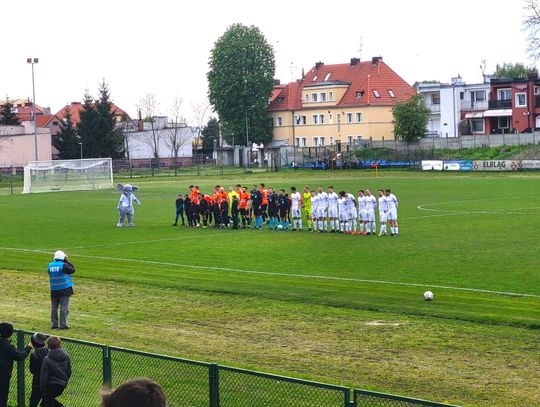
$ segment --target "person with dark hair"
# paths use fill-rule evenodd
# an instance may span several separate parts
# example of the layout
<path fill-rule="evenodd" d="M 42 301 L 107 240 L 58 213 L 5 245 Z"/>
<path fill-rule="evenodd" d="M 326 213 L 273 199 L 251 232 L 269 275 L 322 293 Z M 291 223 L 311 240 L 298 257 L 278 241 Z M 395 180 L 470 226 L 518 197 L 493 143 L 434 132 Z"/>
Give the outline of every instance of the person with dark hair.
<path fill-rule="evenodd" d="M 239 229 L 239 202 L 237 194 L 232 196 L 231 207 L 231 216 L 233 224 L 233 229 Z"/>
<path fill-rule="evenodd" d="M 184 200 L 184 208 L 186 216 L 187 222 L 187 226 L 189 227 L 193 227 L 193 221 L 194 223 L 193 216 L 193 211 L 192 207 L 191 200 L 188 194 L 186 194 Z"/>
<path fill-rule="evenodd" d="M 7 407 L 10 383 L 13 367 L 13 361 L 21 361 L 25 359 L 33 348 L 31 343 L 28 344 L 23 351 L 18 351 L 11 343 L 9 338 L 11 337 L 14 331 L 13 325 L 3 321 L 0 325 L 0 407 Z"/>
<path fill-rule="evenodd" d="M 175 202 L 176 209 L 176 213 L 175 220 L 172 226 L 177 226 L 178 220 L 181 217 L 182 225 L 186 224 L 184 222 L 184 200 L 182 194 L 180 193 L 177 198 Z"/>
<path fill-rule="evenodd" d="M 254 225 L 256 230 L 262 230 L 263 224 L 262 211 L 261 207 L 262 203 L 262 195 L 260 191 L 257 187 L 257 185 L 253 185 L 253 188 L 251 192 L 251 198 L 253 213 L 255 220 Z"/>
<path fill-rule="evenodd" d="M 32 383 L 32 388 L 29 403 L 29 407 L 37 407 L 42 399 L 42 393 L 40 389 L 40 378 L 42 365 L 44 358 L 48 355 L 48 350 L 45 346 L 46 336 L 40 333 L 34 333 L 31 338 L 31 342 L 34 348 L 34 352 L 30 355 L 30 372 L 33 376 Z"/>
<path fill-rule="evenodd" d="M 61 407 L 64 405 L 55 399 L 64 392 L 71 376 L 71 364 L 69 356 L 62 348 L 61 339 L 56 336 L 50 336 L 47 341 L 47 345 L 49 350 L 47 355 L 43 360 L 40 375 L 40 389 L 42 393 L 42 407 Z"/>
<path fill-rule="evenodd" d="M 142 379 L 134 379 L 123 384 L 113 391 L 107 392 L 103 394 L 101 407 L 167 407 L 166 398 L 162 388 L 160 385 L 148 379 L 140 378 Z"/>
<path fill-rule="evenodd" d="M 73 285 L 72 274 L 75 273 L 75 267 L 70 263 L 66 254 L 62 250 L 57 250 L 54 254 L 53 261 L 49 263 L 48 268 L 50 283 L 51 311 L 51 329 L 69 329 L 67 317 L 69 313 L 69 303 L 70 297 L 73 293 Z"/>

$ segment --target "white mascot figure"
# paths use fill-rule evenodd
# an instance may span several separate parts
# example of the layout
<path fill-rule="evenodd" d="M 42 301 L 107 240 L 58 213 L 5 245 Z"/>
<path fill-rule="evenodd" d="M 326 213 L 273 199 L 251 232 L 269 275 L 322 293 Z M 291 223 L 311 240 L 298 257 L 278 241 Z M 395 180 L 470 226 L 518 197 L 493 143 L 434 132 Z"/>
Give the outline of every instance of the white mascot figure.
<path fill-rule="evenodd" d="M 123 227 L 125 218 L 127 217 L 127 226 L 130 227 L 136 226 L 133 222 L 134 215 L 135 211 L 133 206 L 133 202 L 136 202 L 139 206 L 141 203 L 136 197 L 133 193 L 138 190 L 138 188 L 129 184 L 118 184 L 117 189 L 123 192 L 119 200 L 117 207 L 119 214 L 119 219 L 116 227 Z"/>

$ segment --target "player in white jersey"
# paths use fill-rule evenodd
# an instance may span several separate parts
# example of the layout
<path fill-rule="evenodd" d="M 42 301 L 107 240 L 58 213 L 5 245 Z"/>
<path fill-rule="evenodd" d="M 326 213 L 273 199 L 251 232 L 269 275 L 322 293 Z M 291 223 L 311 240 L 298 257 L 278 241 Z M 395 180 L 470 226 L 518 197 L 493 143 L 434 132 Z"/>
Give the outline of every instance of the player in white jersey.
<path fill-rule="evenodd" d="M 376 228 L 375 208 L 377 205 L 377 199 L 372 195 L 371 189 L 367 189 L 365 198 L 366 208 L 366 220 L 365 222 L 366 234 L 376 235 L 376 231 L 377 227 Z"/>
<path fill-rule="evenodd" d="M 367 214 L 367 198 L 364 194 L 364 190 L 359 190 L 358 193 L 357 204 L 358 202 L 358 215 L 359 225 L 358 230 L 360 234 L 366 234 L 367 232 L 366 228 Z"/>
<path fill-rule="evenodd" d="M 317 219 L 318 215 L 318 207 L 319 203 L 318 196 L 313 189 L 311 192 L 311 217 L 313 225 L 313 231 L 317 231 L 318 229 L 318 223 Z"/>
<path fill-rule="evenodd" d="M 293 226 L 292 231 L 296 231 L 298 225 L 298 230 L 302 231 L 302 217 L 301 213 L 302 199 L 301 193 L 297 192 L 295 185 L 291 189 L 291 193 L 290 197 L 291 201 L 291 212 L 292 222 Z"/>
<path fill-rule="evenodd" d="M 346 193 L 347 203 L 347 208 L 349 215 L 349 220 L 347 224 L 347 232 L 350 233 L 354 231 L 356 231 L 357 225 L 357 203 L 355 198 L 353 194 L 349 193 Z"/>
<path fill-rule="evenodd" d="M 398 224 L 397 222 L 398 216 L 397 212 L 398 208 L 398 201 L 395 195 L 391 193 L 391 189 L 386 189 L 385 194 L 387 202 L 388 210 L 388 220 L 390 224 L 391 232 L 392 236 L 397 237 L 398 235 Z"/>
<path fill-rule="evenodd" d="M 318 204 L 318 213 L 317 215 L 319 232 L 327 232 L 327 221 L 326 223 L 328 204 L 328 196 L 321 186 L 319 188 L 318 199 L 319 203 Z"/>
<path fill-rule="evenodd" d="M 387 228 L 386 224 L 388 215 L 388 207 L 387 200 L 386 198 L 383 190 L 379 190 L 379 194 L 378 203 L 379 213 L 380 229 L 379 236 L 386 236 L 387 232 Z"/>
<path fill-rule="evenodd" d="M 327 195 L 328 209 L 327 219 L 329 220 L 330 233 L 334 233 L 339 230 L 338 209 L 338 202 L 339 196 L 334 190 L 333 186 L 329 186 Z"/>
<path fill-rule="evenodd" d="M 344 233 L 346 229 L 346 225 L 349 218 L 349 213 L 347 203 L 348 199 L 346 196 L 344 191 L 341 191 L 339 195 L 338 203 L 339 215 L 340 233 Z"/>

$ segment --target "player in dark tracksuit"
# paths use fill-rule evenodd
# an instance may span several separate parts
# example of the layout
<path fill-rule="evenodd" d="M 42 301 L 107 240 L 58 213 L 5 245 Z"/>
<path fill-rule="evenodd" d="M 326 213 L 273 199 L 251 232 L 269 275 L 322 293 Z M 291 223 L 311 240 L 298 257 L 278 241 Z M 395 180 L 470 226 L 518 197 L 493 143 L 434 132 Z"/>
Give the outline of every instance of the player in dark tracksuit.
<path fill-rule="evenodd" d="M 203 195 L 204 194 L 200 194 L 199 199 L 199 213 L 202 218 L 202 221 L 203 227 L 207 227 L 208 225 L 209 210 L 210 210 L 208 201 L 207 201 Z"/>
<path fill-rule="evenodd" d="M 278 198 L 278 208 L 279 216 L 281 221 L 282 229 L 288 231 L 289 223 L 289 212 L 291 205 L 289 197 L 285 194 L 285 190 L 281 188 Z"/>
<path fill-rule="evenodd" d="M 255 229 L 261 230 L 263 226 L 262 212 L 261 208 L 262 202 L 262 196 L 261 192 L 257 188 L 255 185 L 251 193 L 251 198 L 252 204 L 253 214 L 255 218 Z"/>
<path fill-rule="evenodd" d="M 184 222 L 184 200 L 182 194 L 178 194 L 178 197 L 175 202 L 176 209 L 176 213 L 175 220 L 172 226 L 177 226 L 177 223 L 180 216 L 182 223 L 182 225 L 186 224 Z"/>
<path fill-rule="evenodd" d="M 185 211 L 188 224 L 189 227 L 193 227 L 193 221 L 194 223 L 193 216 L 193 210 L 191 202 L 191 200 L 188 195 L 186 195 L 184 201 L 184 209 Z"/>
<path fill-rule="evenodd" d="M 278 211 L 277 202 L 278 196 L 273 189 L 270 188 L 268 191 L 268 198 L 267 196 L 268 202 L 267 210 L 269 221 L 269 228 L 272 230 L 276 230 L 278 223 Z"/>
<path fill-rule="evenodd" d="M 239 227 L 239 201 L 237 196 L 233 194 L 231 205 L 231 216 L 233 224 L 233 229 L 238 229 Z"/>

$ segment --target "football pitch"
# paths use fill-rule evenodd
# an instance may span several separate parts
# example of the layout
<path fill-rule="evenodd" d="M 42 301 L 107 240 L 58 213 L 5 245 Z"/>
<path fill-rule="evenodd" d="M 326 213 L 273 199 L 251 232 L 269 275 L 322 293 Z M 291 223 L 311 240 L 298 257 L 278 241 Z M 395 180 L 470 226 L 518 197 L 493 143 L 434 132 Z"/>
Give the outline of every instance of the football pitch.
<path fill-rule="evenodd" d="M 48 282 L 46 267 L 56 249 L 63 249 L 77 268 L 71 314 L 69 337 L 380 391 L 470 406 L 540 406 L 540 175 L 536 173 L 488 174 L 439 174 L 412 172 L 383 172 L 376 178 L 372 171 L 337 172 L 292 172 L 228 175 L 220 177 L 163 177 L 134 179 L 118 178 L 114 182 L 129 182 L 140 187 L 136 195 L 144 205 L 136 207 L 135 228 L 116 228 L 118 191 L 79 192 L 0 196 L 1 229 L 0 240 L 0 320 L 9 320 L 19 328 L 49 332 Z M 333 186 L 338 190 L 347 190 L 391 188 L 399 200 L 399 238 L 294 232 L 170 227 L 174 219 L 174 201 L 178 192 L 187 193 L 189 184 L 198 184 L 208 194 L 216 183 L 226 187 L 240 183 L 249 187 L 260 182 L 275 188 Z M 426 302 L 422 296 L 427 289 L 434 292 L 434 301 Z"/>

